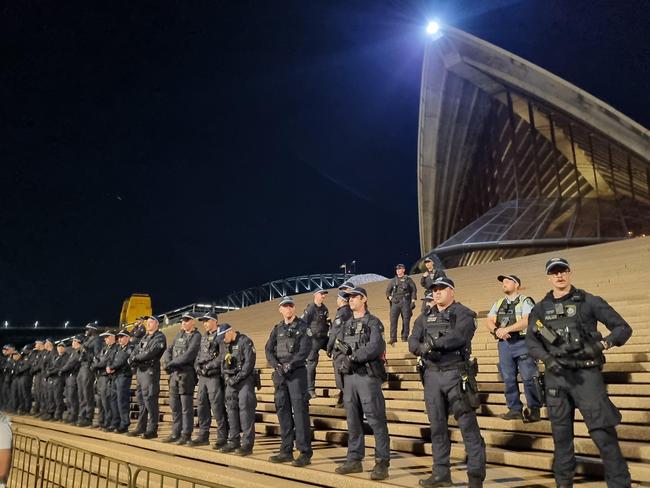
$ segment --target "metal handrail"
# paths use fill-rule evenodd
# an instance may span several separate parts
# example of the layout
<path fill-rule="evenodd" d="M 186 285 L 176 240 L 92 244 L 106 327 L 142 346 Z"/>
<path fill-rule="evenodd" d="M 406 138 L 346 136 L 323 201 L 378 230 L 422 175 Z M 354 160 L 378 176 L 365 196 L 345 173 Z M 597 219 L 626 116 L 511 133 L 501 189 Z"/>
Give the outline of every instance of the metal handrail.
<path fill-rule="evenodd" d="M 186 476 L 150 468 L 139 467 L 134 472 L 132 478 L 131 488 L 153 488 L 158 487 L 162 488 L 168 486 L 178 486 L 181 481 L 184 487 L 191 488 L 224 488 L 224 485 L 219 484 L 193 478 Z"/>

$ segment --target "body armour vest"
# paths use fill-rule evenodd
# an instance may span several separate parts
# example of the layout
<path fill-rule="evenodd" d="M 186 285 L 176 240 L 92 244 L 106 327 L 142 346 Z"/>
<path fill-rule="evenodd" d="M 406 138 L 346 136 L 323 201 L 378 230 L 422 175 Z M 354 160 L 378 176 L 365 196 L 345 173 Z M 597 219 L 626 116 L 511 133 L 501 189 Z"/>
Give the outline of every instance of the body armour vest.
<path fill-rule="evenodd" d="M 455 313 L 448 308 L 442 311 L 438 311 L 436 307 L 432 307 L 426 317 L 424 325 L 424 330 L 426 338 L 430 338 L 437 340 L 440 336 L 444 336 L 449 330 L 454 328 L 456 318 Z M 469 359 L 471 352 L 471 346 L 467 345 L 456 350 L 448 351 L 441 351 L 439 358 L 436 362 L 451 362 Z"/>
<path fill-rule="evenodd" d="M 219 344 L 217 340 L 217 335 L 216 331 L 212 333 L 207 333 L 202 336 L 199 350 L 197 360 L 197 364 L 202 364 L 212 360 L 218 356 L 219 352 Z"/>
<path fill-rule="evenodd" d="M 287 362 L 291 360 L 295 352 L 296 346 L 300 342 L 302 335 L 306 333 L 305 328 L 301 326 L 301 322 L 296 318 L 289 326 L 283 322 L 277 326 L 278 328 L 276 338 L 276 356 L 281 363 Z"/>
<path fill-rule="evenodd" d="M 222 372 L 226 374 L 235 374 L 240 371 L 243 364 L 244 358 L 241 349 L 239 337 L 236 342 L 225 345 L 226 349 L 226 353 L 222 362 Z"/>
<path fill-rule="evenodd" d="M 393 278 L 393 282 L 392 295 L 394 301 L 401 299 L 409 295 L 408 279 L 409 278 L 405 276 L 404 278 L 396 278 L 398 277 Z"/>
<path fill-rule="evenodd" d="M 544 342 L 548 350 L 553 356 L 579 359 L 583 350 L 585 334 L 580 323 L 580 309 L 581 305 L 584 301 L 584 295 L 580 290 L 576 290 L 572 295 L 570 299 L 559 302 L 543 301 L 544 317 L 543 321 L 545 326 L 552 330 L 560 339 L 556 344 L 551 344 L 547 341 Z"/>
<path fill-rule="evenodd" d="M 351 347 L 353 352 L 367 344 L 370 340 L 371 331 L 369 320 L 374 317 L 366 313 L 362 318 L 350 318 L 342 327 L 343 342 Z M 382 381 L 386 381 L 386 372 L 383 360 L 382 358 L 377 358 L 366 363 L 354 365 L 353 372 L 362 373 L 364 371 L 374 377 L 382 379 Z"/>
<path fill-rule="evenodd" d="M 515 324 L 522 316 L 522 307 L 525 300 L 531 300 L 527 296 L 519 295 L 514 301 L 510 302 L 504 298 L 500 299 L 497 305 L 498 306 L 496 322 L 498 327 L 506 327 Z M 510 334 L 512 339 L 516 340 L 525 336 L 526 328 L 522 331 L 514 332 Z"/>
<path fill-rule="evenodd" d="M 190 334 L 184 332 L 178 335 L 174 341 L 172 349 L 172 360 L 184 354 L 188 350 L 190 341 L 195 335 L 200 333 L 195 328 Z"/>
<path fill-rule="evenodd" d="M 328 311 L 327 307 L 323 303 L 320 307 L 314 306 L 315 311 L 315 315 L 310 325 L 313 335 L 318 337 L 327 336 L 328 332 Z"/>

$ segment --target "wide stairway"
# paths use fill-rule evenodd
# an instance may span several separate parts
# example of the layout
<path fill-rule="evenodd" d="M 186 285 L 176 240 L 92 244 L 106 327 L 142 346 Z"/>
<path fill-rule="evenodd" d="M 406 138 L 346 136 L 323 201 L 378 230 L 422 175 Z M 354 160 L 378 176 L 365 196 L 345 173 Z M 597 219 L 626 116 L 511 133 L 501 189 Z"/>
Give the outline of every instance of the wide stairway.
<path fill-rule="evenodd" d="M 163 444 L 158 440 L 151 441 L 21 417 L 13 418 L 20 432 L 77 446 L 136 465 L 167 470 L 226 486 L 312 485 L 341 487 L 374 485 L 367 472 L 351 476 L 339 476 L 334 473 L 335 465 L 344 460 L 347 431 L 344 409 L 335 407 L 337 394 L 331 362 L 323 352 L 318 366 L 317 397 L 310 402 L 315 452 L 312 466 L 305 468 L 269 464 L 266 460 L 278 447 L 279 426 L 275 412 L 271 371 L 266 364 L 263 349 L 271 329 L 280 319 L 276 301 L 221 315 L 219 321 L 229 323 L 252 338 L 257 346 L 258 366 L 262 368 L 262 388 L 258 391 L 257 428 L 258 435 L 253 456 L 246 458 L 221 454 L 207 447 L 195 448 Z M 607 351 L 604 372 L 611 398 L 621 411 L 623 419 L 617 433 L 636 486 L 650 486 L 650 326 L 647 319 L 650 315 L 650 239 L 638 239 L 565 251 L 560 254 L 571 262 L 574 285 L 603 297 L 622 314 L 635 331 L 626 346 Z M 479 411 L 479 422 L 487 448 L 488 471 L 485 487 L 553 487 L 554 483 L 550 473 L 553 445 L 545 409 L 540 422 L 530 424 L 497 418 L 506 410 L 503 388 L 497 369 L 498 356 L 496 340 L 485 330 L 485 317 L 490 306 L 502 294 L 496 275 L 515 273 L 522 279 L 524 293 L 539 301 L 549 288 L 544 272 L 544 263 L 554 252 L 477 266 L 450 270 L 448 274 L 456 282 L 456 299 L 476 311 L 479 316 L 479 326 L 473 342 L 473 355 L 478 358 L 480 369 L 478 379 L 483 401 Z M 431 449 L 429 428 L 423 400 L 423 389 L 412 357 L 404 343 L 399 342 L 387 350 L 389 378 L 384 385 L 392 450 L 391 475 L 384 485 L 417 486 L 417 480 L 430 475 Z M 601 462 L 581 416 L 577 412 L 575 426 L 575 446 L 579 461 L 579 486 L 603 486 Z M 453 463 L 452 477 L 456 487 L 466 484 L 462 438 L 452 416 L 450 420 Z M 386 281 L 367 285 L 370 311 L 382 320 L 388 333 L 388 306 L 385 296 Z M 167 395 L 167 383 L 161 383 L 161 437 L 169 432 L 170 412 Z M 299 312 L 311 299 L 310 294 L 296 297 Z M 373 452 L 369 448 L 364 466 L 369 471 L 373 464 Z M 334 316 L 335 296 L 333 292 L 325 302 Z M 164 330 L 170 340 L 177 331 L 177 325 Z M 372 448 L 374 441 L 369 429 L 365 443 Z M 413 278 L 419 286 L 419 275 Z"/>

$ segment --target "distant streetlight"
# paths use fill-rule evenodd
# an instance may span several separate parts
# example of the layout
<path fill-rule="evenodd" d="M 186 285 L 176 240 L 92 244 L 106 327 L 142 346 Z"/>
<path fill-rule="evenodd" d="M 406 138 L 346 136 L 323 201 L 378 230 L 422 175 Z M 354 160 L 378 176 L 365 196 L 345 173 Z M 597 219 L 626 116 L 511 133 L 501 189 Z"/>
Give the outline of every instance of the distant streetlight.
<path fill-rule="evenodd" d="M 37 328 L 39 323 L 39 321 L 35 321 L 34 326 L 34 328 Z"/>
<path fill-rule="evenodd" d="M 64 328 L 67 328 L 69 326 L 70 322 L 68 321 L 67 320 L 64 324 Z"/>
<path fill-rule="evenodd" d="M 5 320 L 3 326 L 4 324 L 5 329 L 6 328 L 9 326 L 9 322 L 6 320 Z"/>

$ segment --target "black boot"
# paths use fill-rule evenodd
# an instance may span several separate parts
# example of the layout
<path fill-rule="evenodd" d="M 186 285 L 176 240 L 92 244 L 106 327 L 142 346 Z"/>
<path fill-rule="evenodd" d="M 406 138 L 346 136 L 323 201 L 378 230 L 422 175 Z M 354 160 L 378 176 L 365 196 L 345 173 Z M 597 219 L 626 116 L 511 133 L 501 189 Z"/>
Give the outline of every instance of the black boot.
<path fill-rule="evenodd" d="M 387 460 L 377 460 L 375 465 L 372 471 L 370 476 L 371 480 L 383 480 L 389 477 L 388 473 L 389 461 Z"/>

